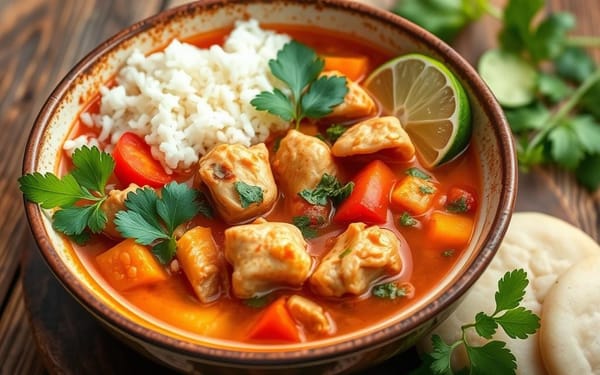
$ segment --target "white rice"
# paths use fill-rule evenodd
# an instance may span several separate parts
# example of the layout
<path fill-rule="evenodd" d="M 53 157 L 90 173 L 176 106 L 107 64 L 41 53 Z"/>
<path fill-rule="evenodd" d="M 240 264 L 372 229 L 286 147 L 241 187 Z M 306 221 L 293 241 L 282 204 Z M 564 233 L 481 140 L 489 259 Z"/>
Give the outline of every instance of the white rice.
<path fill-rule="evenodd" d="M 206 50 L 175 40 L 163 51 L 146 56 L 137 50 L 129 57 L 126 64 L 118 73 L 115 86 L 100 88 L 101 102 L 99 114 L 82 113 L 81 118 L 83 124 L 100 128 L 99 141 L 109 145 L 104 149 L 109 152 L 124 132 L 133 132 L 143 137 L 150 146 L 154 157 L 159 160 L 167 170 L 189 167 L 198 161 L 199 157 L 219 143 L 240 143 L 248 146 L 265 140 L 271 130 L 284 130 L 289 124 L 268 113 L 255 110 L 250 102 L 259 92 L 273 89 L 275 80 L 269 72 L 268 61 L 276 56 L 277 51 L 290 40 L 289 36 L 261 29 L 256 20 L 239 21 L 222 47 L 214 45 Z M 66 150 L 96 141 L 86 137 L 65 143 Z"/>

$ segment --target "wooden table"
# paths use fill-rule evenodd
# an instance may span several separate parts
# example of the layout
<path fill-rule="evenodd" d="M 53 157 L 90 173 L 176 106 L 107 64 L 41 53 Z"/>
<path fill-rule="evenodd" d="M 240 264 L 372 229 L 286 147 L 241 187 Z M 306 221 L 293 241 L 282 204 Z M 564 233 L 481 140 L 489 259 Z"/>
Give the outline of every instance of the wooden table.
<path fill-rule="evenodd" d="M 23 212 L 22 198 L 17 185 L 21 170 L 23 149 L 35 116 L 52 89 L 73 65 L 96 45 L 129 24 L 158 12 L 163 9 L 183 3 L 177 0 L 112 1 L 50 0 L 0 0 L 0 213 L 0 332 L 0 374 L 38 374 L 47 372 L 86 373 L 111 373 L 110 368 L 61 368 L 61 360 L 67 358 L 74 363 L 85 362 L 85 358 L 77 358 L 77 353 L 62 352 L 61 357 L 52 345 L 63 345 L 59 342 L 43 342 L 44 334 L 61 335 L 61 329 L 68 333 L 69 324 L 78 324 L 62 321 L 64 311 L 73 303 L 52 278 L 48 270 L 34 251 L 30 234 Z M 598 240 L 600 232 L 600 192 L 589 194 L 577 186 L 570 174 L 553 169 L 537 169 L 530 174 L 521 176 L 517 208 L 521 210 L 537 210 L 554 214 L 580 227 Z M 597 0 L 549 0 L 548 9 L 570 11 L 578 15 L 577 35 L 600 35 L 600 5 Z M 455 46 L 473 63 L 484 49 L 494 43 L 498 23 L 490 18 L 485 18 L 465 31 Z M 57 322 L 49 332 L 40 332 L 40 324 L 36 317 L 46 309 L 52 309 Z M 76 348 L 80 343 L 92 353 L 106 353 L 107 348 L 91 348 L 85 345 L 86 338 L 75 338 L 65 335 L 63 343 Z M 35 301 L 35 296 L 47 294 L 54 290 L 64 294 L 46 296 L 46 301 Z M 29 289 L 23 287 L 22 274 L 27 282 L 40 279 L 40 286 L 26 284 Z M 139 365 L 138 369 L 156 369 L 151 363 Z M 125 361 L 125 355 L 116 355 L 114 361 Z M 25 304 L 23 294 L 29 294 L 30 298 Z M 109 339 L 98 333 L 100 340 Z"/>

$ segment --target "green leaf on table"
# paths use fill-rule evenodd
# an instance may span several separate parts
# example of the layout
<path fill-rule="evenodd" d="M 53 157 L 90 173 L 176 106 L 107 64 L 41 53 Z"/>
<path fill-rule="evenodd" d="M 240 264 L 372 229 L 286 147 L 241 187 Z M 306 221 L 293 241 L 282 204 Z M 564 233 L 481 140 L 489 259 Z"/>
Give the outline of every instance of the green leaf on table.
<path fill-rule="evenodd" d="M 563 51 L 554 61 L 554 66 L 558 75 L 566 79 L 572 80 L 578 83 L 583 81 L 594 72 L 596 68 L 596 64 L 593 59 L 587 51 L 581 48 L 573 47 L 566 47 Z"/>
<path fill-rule="evenodd" d="M 543 127 L 550 117 L 550 112 L 546 106 L 539 102 L 535 102 L 528 106 L 505 110 L 505 114 L 513 133 L 518 134 L 528 132 L 532 130 L 538 130 Z"/>
<path fill-rule="evenodd" d="M 529 282 L 527 278 L 527 273 L 522 269 L 517 269 L 506 273 L 498 282 L 498 289 L 495 294 L 496 309 L 495 313 L 505 310 L 516 308 L 522 300 L 525 294 L 525 289 Z"/>
<path fill-rule="evenodd" d="M 590 191 L 596 191 L 600 186 L 600 154 L 586 156 L 580 163 L 576 170 L 576 177 L 578 182 L 584 186 Z"/>
<path fill-rule="evenodd" d="M 569 122 L 563 121 L 560 126 L 554 128 L 548 133 L 548 138 L 551 148 L 550 153 L 554 161 L 561 166 L 567 169 L 575 169 L 584 156 L 584 153 L 577 135 Z"/>
<path fill-rule="evenodd" d="M 467 353 L 470 359 L 471 364 L 470 371 L 471 374 L 481 374 L 481 375 L 493 373 L 495 375 L 514 375 L 517 367 L 516 359 L 504 342 L 496 341 L 491 341 L 481 347 L 471 346 L 466 346 Z"/>
<path fill-rule="evenodd" d="M 509 0 L 504 9 L 503 22 L 503 27 L 499 34 L 500 45 L 504 49 L 518 54 L 532 44 L 533 36 L 530 25 L 534 17 L 544 6 L 544 0 Z"/>
<path fill-rule="evenodd" d="M 534 34 L 532 43 L 528 47 L 533 58 L 537 61 L 549 59 L 553 59 L 561 55 L 566 45 L 568 31 L 572 29 L 575 25 L 575 18 L 571 13 L 563 12 L 557 12 L 549 15 L 539 24 Z"/>
<path fill-rule="evenodd" d="M 475 328 L 479 336 L 483 337 L 490 340 L 495 333 L 498 327 L 498 325 L 493 317 L 491 317 L 486 314 L 480 311 L 475 318 Z"/>
<path fill-rule="evenodd" d="M 431 339 L 432 341 L 433 351 L 428 355 L 433 359 L 430 365 L 430 369 L 436 374 L 452 374 L 451 364 L 451 360 L 453 347 L 447 344 L 442 340 L 440 336 L 436 335 L 432 335 Z"/>
<path fill-rule="evenodd" d="M 495 318 L 495 322 L 501 326 L 509 337 L 514 338 L 525 339 L 530 335 L 534 334 L 540 326 L 540 318 L 532 312 L 522 307 L 518 307 L 507 311 L 501 316 Z"/>
<path fill-rule="evenodd" d="M 581 115 L 570 119 L 571 126 L 584 151 L 593 154 L 600 154 L 600 123 L 595 120 L 592 116 L 586 115 Z"/>
<path fill-rule="evenodd" d="M 558 77 L 558 76 L 541 72 L 538 76 L 538 90 L 544 97 L 548 98 L 551 102 L 555 103 L 559 102 L 564 99 L 573 92 L 573 89 L 564 81 Z"/>
<path fill-rule="evenodd" d="M 596 119 L 600 120 L 600 82 L 598 82 L 588 89 L 582 97 L 579 102 L 580 109 L 589 113 L 593 115 Z"/>

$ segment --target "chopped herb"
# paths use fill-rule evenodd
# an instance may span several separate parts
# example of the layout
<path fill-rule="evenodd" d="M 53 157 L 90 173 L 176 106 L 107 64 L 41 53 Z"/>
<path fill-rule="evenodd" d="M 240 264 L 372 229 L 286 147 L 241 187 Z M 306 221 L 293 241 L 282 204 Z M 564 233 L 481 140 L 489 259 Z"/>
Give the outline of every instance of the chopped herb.
<path fill-rule="evenodd" d="M 431 194 L 435 193 L 435 188 L 431 186 L 425 185 L 420 185 L 419 187 L 419 191 L 424 194 Z"/>
<path fill-rule="evenodd" d="M 283 138 L 284 137 L 277 137 L 274 142 L 272 148 L 273 153 L 276 153 L 280 147 L 280 144 Z"/>
<path fill-rule="evenodd" d="M 250 102 L 257 110 L 266 111 L 280 117 L 286 121 L 294 121 L 296 129 L 304 118 L 318 119 L 331 113 L 334 107 L 342 103 L 348 91 L 346 78 L 338 76 L 319 76 L 324 67 L 324 60 L 318 56 L 314 50 L 296 41 L 292 40 L 284 46 L 277 54 L 277 58 L 268 62 L 272 74 L 283 82 L 292 93 L 288 97 L 281 90 L 276 88 L 271 92 L 264 91 L 259 94 Z"/>
<path fill-rule="evenodd" d="M 524 339 L 536 332 L 540 326 L 540 318 L 531 311 L 519 306 L 525 294 L 525 289 L 528 284 L 527 274 L 522 268 L 511 272 L 506 272 L 498 283 L 498 288 L 495 294 L 496 309 L 491 315 L 481 312 L 477 314 L 473 323 L 466 324 L 461 327 L 462 333 L 457 341 L 448 345 L 437 335 L 432 336 L 433 351 L 426 354 L 422 366 L 417 372 L 441 374 L 452 374 L 451 361 L 454 350 L 461 345 L 465 346 L 470 364 L 470 369 L 459 373 L 485 374 L 489 373 L 506 374 L 515 374 L 517 366 L 515 357 L 507 347 L 505 342 L 497 340 L 490 341 L 482 346 L 474 346 L 467 340 L 465 331 L 470 328 L 474 328 L 478 335 L 489 340 L 496 332 L 499 325 L 511 339 Z"/>
<path fill-rule="evenodd" d="M 117 212 L 115 219 L 115 226 L 125 238 L 133 238 L 142 245 L 151 245 L 153 253 L 162 264 L 167 264 L 174 257 L 176 250 L 176 241 L 174 233 L 177 227 L 197 215 L 200 210 L 197 200 L 197 191 L 190 188 L 185 184 L 180 184 L 176 182 L 171 182 L 163 187 L 160 195 L 153 189 L 146 187 L 129 193 L 125 201 L 126 210 Z"/>
<path fill-rule="evenodd" d="M 263 189 L 258 186 L 249 185 L 241 181 L 234 182 L 234 186 L 239 195 L 240 199 L 241 207 L 246 208 L 254 203 L 261 203 L 263 200 Z"/>
<path fill-rule="evenodd" d="M 318 133 L 314 135 L 316 138 L 324 142 L 327 142 L 327 139 L 320 133 Z"/>
<path fill-rule="evenodd" d="M 72 158 L 74 168 L 70 173 L 60 178 L 51 173 L 42 174 L 37 172 L 19 177 L 20 188 L 26 199 L 38 204 L 44 209 L 61 208 L 53 214 L 53 225 L 54 229 L 74 239 L 79 243 L 88 239 L 90 233 L 100 233 L 104 228 L 107 221 L 106 214 L 100 208 L 103 202 L 107 199 L 106 186 L 109 177 L 113 172 L 115 163 L 110 154 L 102 152 L 96 147 L 89 148 L 85 146 L 74 151 Z"/>
<path fill-rule="evenodd" d="M 213 218 L 213 212 L 208 200 L 206 196 L 203 192 L 198 192 L 198 199 L 197 197 L 198 209 L 199 213 L 206 217 L 210 219 Z"/>
<path fill-rule="evenodd" d="M 455 251 L 454 249 L 447 249 L 442 252 L 442 256 L 447 257 L 452 257 L 454 255 Z"/>
<path fill-rule="evenodd" d="M 313 225 L 312 220 L 307 216 L 296 216 L 292 218 L 294 224 L 300 230 L 304 238 L 308 239 L 313 238 L 317 236 L 317 232 Z"/>
<path fill-rule="evenodd" d="M 446 210 L 451 213 L 464 213 L 468 211 L 468 206 L 466 197 L 462 196 L 446 205 Z"/>
<path fill-rule="evenodd" d="M 406 226 L 408 227 L 416 225 L 419 222 L 411 216 L 408 212 L 403 212 L 400 218 L 400 223 L 402 226 Z"/>
<path fill-rule="evenodd" d="M 330 142 L 333 143 L 348 129 L 347 127 L 339 124 L 335 124 L 330 126 L 330 127 L 326 129 L 326 135 Z"/>
<path fill-rule="evenodd" d="M 416 177 L 425 180 L 431 180 L 431 176 L 426 173 L 420 169 L 415 167 L 410 167 L 412 168 L 407 169 L 405 173 L 410 176 Z"/>
<path fill-rule="evenodd" d="M 408 284 L 404 284 L 400 286 L 394 282 L 387 282 L 389 283 L 380 284 L 375 286 L 372 291 L 373 295 L 379 298 L 389 299 L 393 299 L 405 297 L 409 296 L 410 292 Z"/>
<path fill-rule="evenodd" d="M 319 183 L 315 189 L 305 189 L 298 193 L 303 198 L 310 204 L 323 206 L 327 205 L 328 199 L 331 199 L 334 205 L 338 205 L 340 203 L 350 195 L 354 186 L 354 182 L 349 182 L 342 186 L 335 176 L 325 173 L 322 177 Z"/>
<path fill-rule="evenodd" d="M 247 299 L 243 301 L 246 306 L 257 309 L 265 307 L 268 303 L 272 300 L 271 295 L 267 294 L 259 297 L 255 297 Z"/>
<path fill-rule="evenodd" d="M 339 259 L 341 259 L 350 254 L 353 251 L 349 248 L 348 248 L 343 251 L 343 252 L 338 255 Z"/>

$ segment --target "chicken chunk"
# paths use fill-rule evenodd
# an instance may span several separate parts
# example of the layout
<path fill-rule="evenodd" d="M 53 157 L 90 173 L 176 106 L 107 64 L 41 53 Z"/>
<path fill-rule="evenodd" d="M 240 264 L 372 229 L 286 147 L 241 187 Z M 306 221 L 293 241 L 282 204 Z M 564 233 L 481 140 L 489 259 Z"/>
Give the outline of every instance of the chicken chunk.
<path fill-rule="evenodd" d="M 300 322 L 304 329 L 312 333 L 320 335 L 325 335 L 332 334 L 335 330 L 334 324 L 324 309 L 316 303 L 304 297 L 297 295 L 292 295 L 286 302 L 286 306 L 291 315 L 296 321 Z"/>
<path fill-rule="evenodd" d="M 203 227 L 197 226 L 186 232 L 177 242 L 177 259 L 199 300 L 204 303 L 208 303 L 216 300 L 224 289 L 224 263 L 213 239 L 211 229 Z"/>
<path fill-rule="evenodd" d="M 402 126 L 399 120 L 394 116 L 388 116 L 373 118 L 357 123 L 342 134 L 335 143 L 331 149 L 333 156 L 342 157 L 366 154 L 370 154 L 385 150 L 391 154 L 398 161 L 408 161 L 413 158 L 415 152 L 415 148 L 408 135 Z"/>
<path fill-rule="evenodd" d="M 337 237 L 332 248 L 323 259 L 310 279 L 310 283 L 316 293 L 323 296 L 334 296 L 338 297 L 347 294 L 359 295 L 367 291 L 373 282 L 386 275 L 390 276 L 399 273 L 402 267 L 402 261 L 400 255 L 401 242 L 392 231 L 375 226 L 368 227 L 363 223 L 351 223 L 345 232 Z"/>
<path fill-rule="evenodd" d="M 376 104 L 369 94 L 357 83 L 350 80 L 346 77 L 347 81 L 348 92 L 345 97 L 343 103 L 333 108 L 333 112 L 327 115 L 326 118 L 357 118 L 372 115 L 376 109 Z M 343 76 L 343 74 L 337 71 L 333 70 L 331 71 L 323 72 L 322 75 L 331 76 Z"/>
<path fill-rule="evenodd" d="M 268 150 L 262 142 L 249 148 L 238 144 L 222 144 L 217 146 L 200 159 L 199 166 L 199 177 L 208 190 L 214 202 L 216 211 L 228 224 L 242 222 L 263 214 L 271 209 L 277 198 L 277 189 L 269 162 Z"/>
<path fill-rule="evenodd" d="M 114 189 L 108 193 L 108 198 L 102 203 L 101 210 L 107 215 L 107 222 L 103 232 L 106 235 L 114 239 L 121 239 L 123 238 L 121 234 L 117 229 L 114 223 L 116 213 L 127 208 L 124 203 L 129 193 L 141 188 L 137 185 L 133 183 L 123 190 Z"/>
<path fill-rule="evenodd" d="M 291 197 L 296 196 L 297 193 L 305 189 L 312 189 L 316 187 L 325 173 L 335 176 L 337 175 L 337 168 L 331 154 L 329 146 L 324 142 L 313 136 L 306 135 L 296 130 L 290 130 L 287 134 L 281 141 L 273 161 L 273 169 L 278 179 L 279 185 L 286 196 Z"/>
<path fill-rule="evenodd" d="M 249 298 L 256 297 L 282 287 L 300 287 L 310 275 L 312 260 L 307 251 L 307 244 L 298 228 L 288 223 L 267 222 L 263 219 L 257 219 L 255 223 L 230 227 L 225 232 L 224 251 L 226 259 L 233 267 L 232 282 L 233 292 L 237 298 Z"/>

